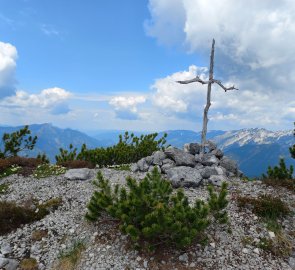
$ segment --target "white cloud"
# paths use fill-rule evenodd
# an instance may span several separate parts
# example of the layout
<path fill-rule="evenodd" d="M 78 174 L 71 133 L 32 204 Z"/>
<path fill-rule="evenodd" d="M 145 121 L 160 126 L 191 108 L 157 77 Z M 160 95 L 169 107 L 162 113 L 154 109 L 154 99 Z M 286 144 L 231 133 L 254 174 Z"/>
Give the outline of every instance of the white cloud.
<path fill-rule="evenodd" d="M 195 83 L 184 86 L 175 82 L 181 80 L 185 80 L 194 78 L 198 74 L 202 79 L 206 79 L 207 68 L 193 66 L 190 66 L 188 71 L 177 72 L 171 75 L 161 79 L 157 79 L 152 88 L 155 92 L 152 98 L 154 105 L 160 108 L 164 111 L 174 113 L 186 113 L 190 111 L 194 107 L 198 106 L 202 108 L 203 101 L 206 94 L 206 88 L 200 84 Z"/>
<path fill-rule="evenodd" d="M 137 106 L 146 102 L 146 96 L 142 96 L 138 95 L 140 96 L 116 96 L 111 98 L 109 102 L 110 105 L 114 107 L 116 114 L 117 117 L 122 119 L 131 120 L 136 120 L 140 117 L 140 113 L 138 113 L 138 111 Z"/>
<path fill-rule="evenodd" d="M 178 35 L 188 47 L 190 51 L 197 51 L 208 48 L 213 37 L 216 39 L 218 48 L 226 55 L 241 64 L 247 64 L 253 68 L 264 67 L 268 67 L 289 61 L 294 58 L 295 51 L 295 47 L 293 46 L 295 34 L 295 6 L 293 2 L 289 0 L 275 1 L 263 1 L 251 0 L 247 1 L 225 0 L 224 1 L 216 0 L 207 1 L 201 0 L 172 0 L 173 4 L 166 0 L 150 0 L 149 3 L 151 15 L 151 19 L 148 24 L 148 34 L 154 36 L 162 43 L 166 43 L 167 40 L 179 42 L 179 40 L 173 36 Z M 176 29 L 177 31 L 167 31 L 167 29 Z M 176 20 L 178 13 L 181 18 Z"/>
<path fill-rule="evenodd" d="M 0 102 L 0 105 L 10 107 L 28 108 L 32 108 L 51 109 L 54 114 L 63 113 L 61 112 L 69 111 L 61 107 L 61 104 L 65 101 L 71 97 L 71 93 L 61 88 L 55 87 L 54 88 L 44 89 L 38 94 L 30 94 L 24 91 L 18 90 L 14 96 L 7 97 Z"/>
<path fill-rule="evenodd" d="M 291 125 L 291 121 L 295 119 L 295 104 L 293 100 L 290 101 L 290 96 L 282 94 L 281 92 L 264 91 L 265 87 L 262 82 L 237 80 L 237 85 L 243 90 L 223 92 L 225 91 L 217 85 L 213 84 L 211 95 L 211 106 L 209 112 L 209 129 L 235 129 L 247 127 L 264 127 L 272 129 L 283 129 Z M 199 83 L 194 83 L 183 85 L 175 82 L 181 80 L 191 79 L 198 75 L 205 80 L 208 78 L 207 69 L 202 67 L 190 66 L 188 70 L 175 73 L 162 79 L 158 79 L 152 87 L 154 93 L 152 97 L 153 103 L 163 115 L 176 117 L 179 119 L 187 119 L 200 125 L 202 121 L 203 112 L 206 101 L 207 85 L 203 85 Z M 225 81 L 224 85 L 232 85 L 231 81 Z"/>
<path fill-rule="evenodd" d="M 16 82 L 15 77 L 16 62 L 17 56 L 17 52 L 16 48 L 12 45 L 8 43 L 0 42 L 0 98 L 2 98 L 8 96 L 13 95 L 15 91 L 15 86 Z"/>

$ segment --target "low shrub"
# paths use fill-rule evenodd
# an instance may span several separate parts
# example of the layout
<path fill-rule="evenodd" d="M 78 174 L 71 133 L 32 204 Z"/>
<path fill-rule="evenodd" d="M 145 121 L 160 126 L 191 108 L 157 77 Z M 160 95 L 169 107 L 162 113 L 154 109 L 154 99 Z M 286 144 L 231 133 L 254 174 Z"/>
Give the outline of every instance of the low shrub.
<path fill-rule="evenodd" d="M 0 195 L 3 194 L 5 194 L 9 188 L 9 185 L 7 184 L 0 184 Z"/>
<path fill-rule="evenodd" d="M 58 162 L 57 164 L 61 166 L 69 169 L 80 168 L 87 168 L 91 169 L 95 168 L 95 165 L 90 162 L 83 160 L 70 160 L 66 161 Z"/>
<path fill-rule="evenodd" d="M 58 165 L 42 164 L 41 164 L 34 170 L 33 175 L 34 177 L 39 178 L 37 179 L 49 177 L 54 175 L 58 175 L 62 174 L 66 172 L 66 168 L 63 167 Z"/>
<path fill-rule="evenodd" d="M 24 205 L 17 205 L 14 202 L 0 201 L 0 235 L 3 235 L 12 231 L 18 228 L 23 225 L 42 219 L 44 217 L 52 211 L 56 210 L 60 206 L 62 202 L 60 198 L 53 198 L 42 204 L 39 204 L 33 199 L 28 202 L 24 203 Z"/>
<path fill-rule="evenodd" d="M 57 164 L 67 161 L 72 160 L 83 160 L 88 161 L 92 163 L 101 167 L 113 165 L 129 164 L 135 162 L 144 157 L 151 155 L 155 151 L 165 148 L 167 134 L 160 138 L 156 139 L 158 135 L 157 133 L 145 135 L 141 135 L 140 137 L 136 137 L 133 133 L 129 134 L 127 131 L 125 134 L 119 136 L 119 142 L 115 145 L 110 147 L 104 148 L 87 149 L 86 145 L 83 144 L 79 153 L 77 153 L 77 148 L 74 148 L 72 144 L 69 146 L 69 150 L 64 149 L 60 148 L 60 153 L 55 157 Z"/>
<path fill-rule="evenodd" d="M 238 196 L 237 199 L 237 203 L 239 207 L 252 207 L 252 211 L 259 216 L 264 218 L 276 220 L 276 219 L 287 216 L 290 212 L 290 210 L 286 204 L 280 198 L 271 196 L 272 195 L 262 195 L 257 198 L 245 197 Z"/>
<path fill-rule="evenodd" d="M 294 167 L 291 165 L 289 169 L 286 166 L 285 162 L 283 158 L 281 158 L 279 164 L 279 166 L 274 166 L 273 168 L 269 166 L 268 168 L 267 175 L 264 175 L 263 173 L 263 178 L 270 179 L 280 180 L 291 179 L 293 178 Z"/>
<path fill-rule="evenodd" d="M 177 190 L 174 195 L 171 183 L 163 179 L 157 169 L 154 169 L 151 174 L 147 174 L 145 178 L 139 182 L 129 176 L 126 180 L 127 182 L 127 188 L 116 185 L 114 190 L 112 190 L 108 180 L 105 180 L 99 171 L 97 179 L 94 183 L 101 191 L 95 191 L 88 205 L 88 211 L 86 218 L 92 221 L 96 220 L 104 211 L 120 222 L 120 228 L 122 232 L 129 235 L 134 242 L 138 244 L 139 240 L 147 241 L 149 247 L 154 247 L 160 243 L 171 244 L 181 248 L 190 245 L 195 238 L 209 225 L 209 220 L 208 216 L 212 211 L 215 217 L 223 219 L 226 215 L 217 213 L 223 210 L 227 203 L 226 200 L 227 188 L 225 182 L 222 186 L 220 194 L 215 194 L 211 188 L 208 204 L 200 200 L 196 200 L 194 205 L 190 206 L 187 198 L 184 194 L 182 189 Z"/>
<path fill-rule="evenodd" d="M 7 159 L 0 158 L 0 174 L 4 173 L 10 166 L 11 168 L 12 163 L 11 165 L 11 162 Z"/>

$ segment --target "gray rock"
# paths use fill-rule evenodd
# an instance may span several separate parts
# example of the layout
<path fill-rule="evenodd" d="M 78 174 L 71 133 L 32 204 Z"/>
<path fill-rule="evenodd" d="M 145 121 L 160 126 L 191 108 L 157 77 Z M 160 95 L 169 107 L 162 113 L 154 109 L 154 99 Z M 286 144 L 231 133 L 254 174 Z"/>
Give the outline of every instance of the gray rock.
<path fill-rule="evenodd" d="M 163 161 L 166 157 L 165 153 L 162 151 L 158 151 L 154 152 L 152 156 L 153 156 L 153 162 L 151 162 L 155 165 L 160 165 L 160 167 L 163 163 Z"/>
<path fill-rule="evenodd" d="M 157 168 L 158 172 L 161 173 L 161 169 L 159 165 L 154 165 L 156 166 L 151 165 L 148 170 L 148 172 L 152 172 L 154 168 Z"/>
<path fill-rule="evenodd" d="M 9 262 L 10 261 L 6 258 L 1 258 L 0 256 L 0 267 L 1 269 L 5 267 L 4 266 L 8 264 Z"/>
<path fill-rule="evenodd" d="M 187 166 L 194 167 L 195 163 L 196 165 L 195 158 L 192 154 L 191 154 L 184 152 L 184 151 L 174 147 L 169 147 L 165 150 L 165 154 L 176 162 L 176 166 Z"/>
<path fill-rule="evenodd" d="M 162 165 L 169 164 L 175 165 L 175 162 L 172 160 L 167 158 L 165 159 L 164 159 L 162 163 L 164 164 Z"/>
<path fill-rule="evenodd" d="M 19 262 L 17 260 L 13 259 L 7 259 L 8 261 L 9 262 L 4 265 L 6 267 L 3 269 L 10 270 L 16 270 L 18 268 Z"/>
<path fill-rule="evenodd" d="M 224 154 L 223 154 L 222 150 L 218 149 L 216 149 L 211 152 L 211 153 L 217 157 L 217 158 L 221 159 L 222 158 Z"/>
<path fill-rule="evenodd" d="M 179 256 L 179 261 L 184 262 L 188 262 L 188 257 L 187 253 L 185 253 Z"/>
<path fill-rule="evenodd" d="M 288 261 L 290 267 L 294 270 L 295 270 L 295 258 L 294 257 L 290 257 Z"/>
<path fill-rule="evenodd" d="M 217 145 L 212 141 L 208 140 L 206 143 L 206 147 L 208 147 L 209 151 L 210 152 L 211 152 L 217 149 Z"/>
<path fill-rule="evenodd" d="M 222 182 L 227 182 L 227 178 L 223 175 L 213 175 L 208 179 L 208 183 L 213 185 L 216 186 L 221 186 Z"/>
<path fill-rule="evenodd" d="M 242 171 L 240 170 L 237 171 L 237 176 L 239 177 L 243 177 L 244 175 Z"/>
<path fill-rule="evenodd" d="M 180 167 L 176 167 L 166 170 L 167 176 L 167 177 L 171 182 L 173 187 L 197 187 L 201 184 L 202 180 L 202 177 L 200 173 L 197 169 L 189 167 L 183 166 L 178 166 Z"/>
<path fill-rule="evenodd" d="M 12 248 L 11 248 L 10 244 L 4 242 L 1 246 L 1 251 L 0 249 L 1 253 L 1 254 L 6 255 L 12 252 Z"/>
<path fill-rule="evenodd" d="M 195 156 L 195 160 L 197 163 L 201 163 L 203 158 L 204 154 L 196 154 Z"/>
<path fill-rule="evenodd" d="M 153 157 L 152 156 L 149 156 L 145 157 L 145 162 L 149 165 L 151 165 L 153 161 Z"/>
<path fill-rule="evenodd" d="M 212 168 L 214 168 L 217 172 L 218 175 L 226 175 L 226 169 L 222 167 L 216 166 L 213 165 Z"/>
<path fill-rule="evenodd" d="M 148 171 L 149 166 L 146 161 L 145 158 L 140 159 L 137 163 L 137 165 L 139 169 L 141 172 L 145 172 Z"/>
<path fill-rule="evenodd" d="M 184 145 L 184 152 L 191 153 L 189 154 L 195 155 L 200 153 L 201 148 L 200 144 L 196 143 L 188 143 Z"/>
<path fill-rule="evenodd" d="M 220 165 L 226 169 L 227 171 L 232 173 L 236 175 L 237 173 L 238 168 L 237 166 L 237 162 L 225 156 L 220 160 Z"/>
<path fill-rule="evenodd" d="M 87 180 L 91 178 L 92 177 L 91 170 L 86 168 L 82 168 L 78 169 L 70 169 L 66 172 L 64 177 L 68 180 Z"/>
<path fill-rule="evenodd" d="M 204 165 L 200 164 L 202 163 L 197 163 L 194 168 L 198 170 L 200 170 L 204 168 Z"/>
<path fill-rule="evenodd" d="M 219 161 L 217 157 L 213 155 L 209 154 L 205 154 L 202 158 L 202 159 L 201 163 L 206 166 L 218 165 L 219 163 Z"/>
<path fill-rule="evenodd" d="M 139 169 L 138 165 L 135 163 L 133 164 L 131 164 L 130 169 L 132 172 L 137 172 Z"/>
<path fill-rule="evenodd" d="M 161 169 L 162 173 L 165 173 L 166 175 L 167 171 L 168 170 L 172 168 L 175 167 L 175 164 L 172 164 L 168 163 L 163 165 L 162 165 Z"/>
<path fill-rule="evenodd" d="M 213 167 L 209 167 L 208 166 L 204 167 L 201 171 L 201 176 L 206 179 L 210 178 L 210 176 L 214 175 L 218 175 L 218 174 L 217 170 Z"/>

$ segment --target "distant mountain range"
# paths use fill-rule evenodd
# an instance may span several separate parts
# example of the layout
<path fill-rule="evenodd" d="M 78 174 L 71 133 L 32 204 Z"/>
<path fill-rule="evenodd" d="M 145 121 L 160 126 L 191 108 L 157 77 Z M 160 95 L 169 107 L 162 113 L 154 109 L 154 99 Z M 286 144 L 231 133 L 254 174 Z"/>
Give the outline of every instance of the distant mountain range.
<path fill-rule="evenodd" d="M 270 131 L 260 128 L 253 128 L 230 131 L 224 131 L 218 130 L 208 131 L 207 138 L 216 142 L 219 148 L 223 150 L 225 154 L 231 157 L 237 161 L 241 170 L 249 177 L 259 176 L 267 170 L 268 165 L 272 166 L 277 165 L 280 157 L 284 157 L 287 165 L 291 164 L 295 165 L 294 159 L 291 159 L 288 148 L 295 143 L 295 139 L 292 130 L 286 131 Z M 55 155 L 59 153 L 59 148 L 68 148 L 70 142 L 79 149 L 84 142 L 88 148 L 105 147 L 113 145 L 118 142 L 118 136 L 125 132 L 116 130 L 110 131 L 98 131 L 95 135 L 89 136 L 84 133 L 70 129 L 63 129 L 55 127 L 51 124 L 35 124 L 29 126 L 33 136 L 37 134 L 38 138 L 35 149 L 27 153 L 30 156 L 35 156 L 39 153 L 46 153 L 52 162 L 55 162 Z M 201 132 L 197 132 L 186 130 L 173 130 L 169 131 L 164 131 L 168 134 L 167 143 L 177 147 L 182 148 L 185 143 L 192 142 L 200 142 Z M 9 133 L 17 130 L 21 127 L 0 127 L 0 136 L 2 137 L 3 133 Z M 165 133 L 160 131 L 159 138 Z M 134 132 L 138 136 L 143 132 Z"/>

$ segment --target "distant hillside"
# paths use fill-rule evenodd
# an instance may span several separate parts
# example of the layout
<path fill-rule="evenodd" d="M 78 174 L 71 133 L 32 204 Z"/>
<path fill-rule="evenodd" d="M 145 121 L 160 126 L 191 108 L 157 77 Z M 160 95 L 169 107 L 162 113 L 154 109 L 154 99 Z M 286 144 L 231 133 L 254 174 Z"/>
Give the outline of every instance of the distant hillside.
<path fill-rule="evenodd" d="M 268 165 L 272 166 L 277 165 L 280 157 L 284 157 L 286 161 L 287 165 L 295 164 L 294 160 L 290 156 L 288 148 L 295 143 L 295 140 L 292 131 L 279 131 L 275 132 L 257 128 L 255 129 L 246 129 L 230 131 L 224 131 L 218 130 L 208 131 L 207 138 L 215 141 L 225 154 L 237 160 L 241 169 L 246 175 L 251 177 L 258 176 L 266 172 Z M 70 129 L 63 129 L 55 127 L 50 124 L 30 125 L 30 128 L 33 135 L 38 135 L 38 140 L 36 146 L 33 152 L 27 153 L 31 156 L 35 156 L 39 153 L 45 152 L 50 158 L 51 162 L 55 162 L 54 156 L 59 152 L 59 147 L 67 148 L 71 142 L 79 150 L 84 142 L 88 148 L 105 147 L 113 145 L 117 143 L 119 134 L 123 134 L 125 131 L 99 131 L 92 137 L 78 131 Z M 168 134 L 167 141 L 170 145 L 182 148 L 185 143 L 192 142 L 200 142 L 201 138 L 201 132 L 197 132 L 186 130 L 170 130 L 165 132 Z M 5 132 L 9 133 L 19 129 L 21 127 L 0 127 L 0 137 Z M 134 132 L 137 137 L 143 132 Z M 160 132 L 159 137 L 163 136 L 164 132 Z"/>
<path fill-rule="evenodd" d="M 46 153 L 49 158 L 51 162 L 55 162 L 55 155 L 59 153 L 59 148 L 68 148 L 69 144 L 73 143 L 72 144 L 79 149 L 84 142 L 89 148 L 93 148 L 103 146 L 99 141 L 81 132 L 75 130 L 69 129 L 62 129 L 46 123 L 47 124 L 34 124 L 29 126 L 33 136 L 37 135 L 38 139 L 34 150 L 23 154 L 27 154 L 34 157 L 39 153 Z M 2 139 L 3 133 L 11 133 L 23 127 L 0 127 L 0 135 Z"/>

